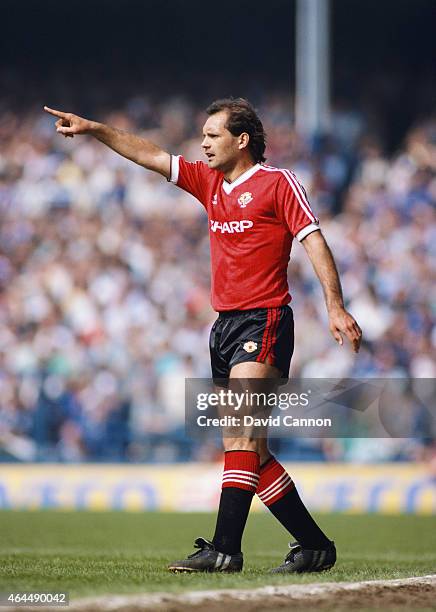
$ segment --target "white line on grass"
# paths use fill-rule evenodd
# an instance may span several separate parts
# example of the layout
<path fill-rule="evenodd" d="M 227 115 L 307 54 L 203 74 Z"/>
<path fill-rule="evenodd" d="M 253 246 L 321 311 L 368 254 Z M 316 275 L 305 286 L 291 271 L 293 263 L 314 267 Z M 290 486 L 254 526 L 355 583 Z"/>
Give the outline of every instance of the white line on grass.
<path fill-rule="evenodd" d="M 402 579 L 349 582 L 315 583 L 300 585 L 296 584 L 269 586 L 253 589 L 230 589 L 195 591 L 180 593 L 154 593 L 135 595 L 110 595 L 98 597 L 86 598 L 71 601 L 67 612 L 86 612 L 90 611 L 109 612 L 128 608 L 129 611 L 140 610 L 157 610 L 174 609 L 178 606 L 201 605 L 221 603 L 229 604 L 233 602 L 255 602 L 270 598 L 285 597 L 295 602 L 314 597 L 327 598 L 332 595 L 348 592 L 364 594 L 373 588 L 380 587 L 395 592 L 401 588 L 409 586 L 436 587 L 436 574 Z M 53 612 L 54 608 L 39 608 L 40 612 L 45 610 Z M 14 608 L 5 608 L 10 610 Z"/>

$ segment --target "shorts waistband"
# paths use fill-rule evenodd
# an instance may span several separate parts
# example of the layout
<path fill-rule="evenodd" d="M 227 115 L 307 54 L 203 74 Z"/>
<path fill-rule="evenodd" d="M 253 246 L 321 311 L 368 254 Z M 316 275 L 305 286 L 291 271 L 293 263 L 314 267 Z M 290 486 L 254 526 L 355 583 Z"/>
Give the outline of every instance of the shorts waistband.
<path fill-rule="evenodd" d="M 268 308 L 256 308 L 252 309 L 242 310 L 222 311 L 218 313 L 220 318 L 230 318 L 242 316 L 248 316 L 268 311 L 269 310 L 280 310 L 284 308 L 291 308 L 287 305 L 283 306 Z"/>

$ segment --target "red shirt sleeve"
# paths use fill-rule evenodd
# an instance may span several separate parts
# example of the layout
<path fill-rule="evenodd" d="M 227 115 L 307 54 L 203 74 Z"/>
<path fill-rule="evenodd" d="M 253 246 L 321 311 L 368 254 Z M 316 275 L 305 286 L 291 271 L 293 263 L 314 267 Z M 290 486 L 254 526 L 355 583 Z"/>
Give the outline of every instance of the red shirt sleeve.
<path fill-rule="evenodd" d="M 190 162 L 186 161 L 182 156 L 171 156 L 171 174 L 170 181 L 176 185 L 194 196 L 207 208 L 206 195 L 206 184 L 207 186 L 210 171 L 207 165 L 202 161 Z"/>
<path fill-rule="evenodd" d="M 288 170 L 282 170 L 280 178 L 278 180 L 276 190 L 276 210 L 278 217 L 288 228 L 292 235 L 300 241 L 310 233 L 319 229 L 319 222 L 312 210 L 303 187 L 292 172 Z"/>

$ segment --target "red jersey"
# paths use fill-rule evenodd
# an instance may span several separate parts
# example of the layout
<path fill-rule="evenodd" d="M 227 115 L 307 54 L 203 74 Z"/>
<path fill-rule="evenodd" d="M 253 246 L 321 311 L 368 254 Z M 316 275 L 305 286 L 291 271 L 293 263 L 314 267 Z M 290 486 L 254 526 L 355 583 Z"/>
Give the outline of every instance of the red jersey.
<path fill-rule="evenodd" d="M 287 270 L 293 238 L 301 240 L 310 233 L 319 229 L 317 220 L 310 207 L 304 190 L 292 172 L 257 163 L 231 183 L 227 182 L 221 172 L 210 168 L 203 162 L 187 162 L 182 156 L 172 156 L 170 181 L 194 196 L 202 203 L 208 213 L 211 257 L 211 306 L 217 311 L 242 310 L 286 305 L 291 300 L 287 279 Z"/>

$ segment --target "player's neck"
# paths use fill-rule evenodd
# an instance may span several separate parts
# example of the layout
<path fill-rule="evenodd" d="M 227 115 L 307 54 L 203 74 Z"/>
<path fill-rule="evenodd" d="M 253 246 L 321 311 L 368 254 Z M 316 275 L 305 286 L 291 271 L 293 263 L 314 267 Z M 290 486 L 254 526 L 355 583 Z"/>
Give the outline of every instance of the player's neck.
<path fill-rule="evenodd" d="M 224 178 L 227 182 L 232 183 L 256 164 L 251 158 L 244 158 L 237 163 L 232 169 L 224 173 Z"/>

